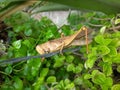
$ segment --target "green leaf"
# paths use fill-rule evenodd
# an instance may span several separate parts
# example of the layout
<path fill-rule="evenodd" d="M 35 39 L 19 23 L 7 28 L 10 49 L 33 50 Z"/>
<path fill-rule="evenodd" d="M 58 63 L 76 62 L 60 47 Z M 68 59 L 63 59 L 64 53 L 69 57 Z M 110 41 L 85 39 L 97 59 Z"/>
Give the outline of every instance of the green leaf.
<path fill-rule="evenodd" d="M 56 77 L 54 76 L 49 76 L 47 79 L 47 83 L 52 83 L 56 82 Z"/>
<path fill-rule="evenodd" d="M 50 30 L 49 29 L 46 33 L 46 38 L 49 39 L 53 37 L 54 35 L 52 31 Z"/>
<path fill-rule="evenodd" d="M 29 73 L 28 72 L 30 69 L 28 64 L 25 64 L 23 72 L 23 76 L 24 74 L 25 76 Z"/>
<path fill-rule="evenodd" d="M 117 55 L 117 51 L 115 47 L 114 46 L 110 46 L 109 48 L 110 50 L 109 54 L 112 58 L 112 56 L 116 56 Z"/>
<path fill-rule="evenodd" d="M 112 86 L 113 83 L 112 78 L 108 77 L 105 76 L 105 74 L 97 70 L 93 70 L 92 73 L 92 81 L 96 84 L 100 85 L 103 90 L 103 88 L 106 89 Z"/>
<path fill-rule="evenodd" d="M 42 69 L 40 73 L 40 77 L 44 77 L 48 74 L 49 70 L 49 68 L 42 68 Z"/>
<path fill-rule="evenodd" d="M 48 61 L 46 65 L 46 67 L 50 67 L 51 65 L 52 64 Z"/>
<path fill-rule="evenodd" d="M 96 75 L 96 73 L 100 72 L 97 70 L 93 70 L 92 73 L 92 77 Z"/>
<path fill-rule="evenodd" d="M 111 43 L 112 39 L 104 39 L 103 35 L 97 35 L 95 38 L 95 40 L 98 44 L 107 46 L 108 45 Z"/>
<path fill-rule="evenodd" d="M 34 88 L 34 90 L 39 90 L 39 89 L 44 82 L 44 77 L 39 77 L 35 83 L 33 84 Z"/>
<path fill-rule="evenodd" d="M 92 76 L 89 74 L 85 74 L 84 77 L 84 79 L 90 79 Z"/>
<path fill-rule="evenodd" d="M 120 90 L 120 84 L 116 84 L 114 85 L 113 85 L 111 90 Z"/>
<path fill-rule="evenodd" d="M 34 78 L 34 77 L 39 75 L 39 71 L 41 75 L 41 72 L 38 70 L 40 70 L 41 62 L 39 58 L 36 59 L 32 59 L 28 61 L 27 60 L 27 64 L 25 64 L 24 68 L 23 73 L 26 77 L 29 81 L 30 80 Z M 42 71 L 42 70 L 41 69 L 41 71 Z M 45 71 L 45 73 L 46 73 L 46 72 Z"/>
<path fill-rule="evenodd" d="M 120 23 L 120 19 L 116 19 L 115 22 L 115 24 L 119 24 Z"/>
<path fill-rule="evenodd" d="M 68 55 L 66 58 L 66 62 L 68 63 L 72 63 L 73 59 L 74 61 L 74 56 L 72 55 Z"/>
<path fill-rule="evenodd" d="M 120 65 L 118 65 L 117 68 L 117 72 L 119 72 L 120 74 Z"/>
<path fill-rule="evenodd" d="M 23 90 L 23 84 L 22 80 L 18 77 L 15 77 L 13 78 L 15 82 L 14 81 L 13 85 L 15 88 L 15 90 Z"/>
<path fill-rule="evenodd" d="M 64 62 L 60 60 L 59 59 L 56 63 L 55 61 L 54 68 L 59 67 L 61 67 L 62 66 Z"/>
<path fill-rule="evenodd" d="M 97 47 L 92 47 L 91 53 L 89 54 L 88 55 L 88 59 L 94 59 L 95 60 L 97 56 Z"/>
<path fill-rule="evenodd" d="M 70 71 L 75 71 L 75 67 L 74 64 L 69 64 L 67 67 L 67 71 L 69 72 Z"/>
<path fill-rule="evenodd" d="M 79 65 L 75 67 L 75 71 L 73 72 L 77 73 L 80 73 L 83 69 L 83 64 L 77 64 Z"/>
<path fill-rule="evenodd" d="M 112 62 L 115 63 L 120 63 L 120 54 L 117 54 L 116 57 L 112 58 Z"/>
<path fill-rule="evenodd" d="M 58 57 L 62 60 L 65 60 L 67 58 L 63 55 L 62 55 Z"/>
<path fill-rule="evenodd" d="M 116 32 L 112 34 L 112 37 L 116 38 L 120 38 L 120 32 Z"/>
<path fill-rule="evenodd" d="M 95 41 L 99 44 L 103 45 L 104 43 L 104 39 L 102 35 L 98 35 L 95 37 Z"/>
<path fill-rule="evenodd" d="M 30 36 L 32 33 L 32 29 L 26 29 L 24 32 L 24 33 L 26 36 Z"/>
<path fill-rule="evenodd" d="M 110 44 L 112 41 L 112 39 L 104 39 L 103 43 L 105 43 L 102 45 L 106 45 L 106 46 Z"/>
<path fill-rule="evenodd" d="M 73 89 L 75 87 L 74 83 L 71 83 L 66 86 L 65 85 L 65 89 Z"/>
<path fill-rule="evenodd" d="M 106 81 L 105 83 L 106 79 L 105 75 L 97 70 L 94 70 L 92 73 L 92 81 L 96 84 L 97 84 L 101 85 L 106 83 Z"/>
<path fill-rule="evenodd" d="M 120 47 L 120 40 L 119 40 L 116 45 L 116 47 Z"/>
<path fill-rule="evenodd" d="M 19 32 L 23 31 L 23 27 L 17 26 L 19 27 L 15 27 L 14 30 L 14 31 L 18 33 Z"/>
<path fill-rule="evenodd" d="M 12 73 L 12 68 L 13 67 L 9 66 L 5 68 L 5 73 L 9 74 L 8 75 Z"/>
<path fill-rule="evenodd" d="M 38 90 L 48 90 L 46 86 L 47 85 L 42 84 L 44 85 L 40 85 L 40 89 Z M 33 90 L 37 90 L 39 89 L 35 89 Z"/>
<path fill-rule="evenodd" d="M 111 52 L 110 51 L 110 50 L 107 46 L 99 45 L 97 48 L 99 55 L 106 55 Z"/>
<path fill-rule="evenodd" d="M 22 44 L 21 45 L 20 49 L 19 49 L 14 52 L 16 58 L 17 57 L 22 57 L 27 55 L 27 50 L 28 50 L 26 46 Z"/>
<path fill-rule="evenodd" d="M 105 83 L 106 81 L 105 85 L 108 87 L 112 87 L 113 81 L 114 80 L 110 77 L 106 77 Z"/>
<path fill-rule="evenodd" d="M 20 49 L 21 47 L 21 42 L 23 41 L 19 40 L 16 40 L 18 41 L 14 41 L 12 44 L 15 49 Z"/>
<path fill-rule="evenodd" d="M 92 82 L 86 79 L 85 78 L 83 85 L 85 85 L 85 87 L 89 87 L 92 88 L 93 86 Z"/>
<path fill-rule="evenodd" d="M 30 66 L 31 70 L 31 75 L 34 76 L 38 75 L 38 72 L 41 65 L 41 63 L 39 59 L 33 59 L 34 64 L 33 62 L 31 68 Z M 46 71 L 45 74 L 47 71 L 46 69 Z M 42 73 L 44 73 L 43 71 Z"/>
<path fill-rule="evenodd" d="M 71 82 L 70 81 L 69 79 L 65 79 L 64 82 L 65 85 L 67 85 Z"/>
<path fill-rule="evenodd" d="M 108 87 L 105 85 L 99 85 L 101 86 L 101 90 L 108 90 Z"/>
<path fill-rule="evenodd" d="M 59 84 L 60 86 L 60 88 L 64 88 L 65 87 L 64 82 L 62 79 Z"/>
<path fill-rule="evenodd" d="M 116 47 L 120 46 L 120 42 L 119 38 L 115 38 L 111 41 L 110 46 L 110 47 L 113 46 L 111 47 Z"/>
<path fill-rule="evenodd" d="M 71 35 L 73 32 L 74 31 L 69 29 L 71 28 L 67 25 L 63 25 L 61 29 L 62 29 L 62 34 L 63 32 L 65 36 Z"/>
<path fill-rule="evenodd" d="M 106 76 L 110 76 L 112 73 L 112 67 L 111 63 L 107 62 L 103 64 L 103 72 L 104 72 Z"/>
<path fill-rule="evenodd" d="M 28 47 L 31 47 L 32 45 L 29 40 L 24 40 L 22 43 Z"/>
<path fill-rule="evenodd" d="M 112 58 L 110 56 L 106 55 L 104 57 L 103 55 L 103 59 L 102 57 L 103 62 L 108 62 L 112 63 Z"/>
<path fill-rule="evenodd" d="M 74 81 L 75 85 L 82 85 L 83 83 L 83 78 L 82 77 L 78 77 L 74 79 Z"/>
<path fill-rule="evenodd" d="M 0 89 L 3 90 L 14 90 L 15 88 L 13 86 L 7 85 L 2 85 Z"/>
<path fill-rule="evenodd" d="M 107 26 L 104 26 L 100 29 L 100 33 L 103 34 L 105 33 L 106 27 Z"/>
<path fill-rule="evenodd" d="M 91 68 L 93 67 L 96 60 L 94 59 L 88 59 L 85 63 L 85 67 L 86 69 Z"/>
<path fill-rule="evenodd" d="M 54 67 L 60 67 L 64 64 L 65 56 L 59 56 L 59 58 L 56 57 L 56 58 L 55 62 Z"/>

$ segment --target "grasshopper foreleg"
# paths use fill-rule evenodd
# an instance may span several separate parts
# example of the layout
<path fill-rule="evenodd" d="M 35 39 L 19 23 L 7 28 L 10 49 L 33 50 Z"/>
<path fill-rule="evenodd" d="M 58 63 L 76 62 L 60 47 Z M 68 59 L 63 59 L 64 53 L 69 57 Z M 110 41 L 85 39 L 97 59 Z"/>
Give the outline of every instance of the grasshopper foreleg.
<path fill-rule="evenodd" d="M 65 45 L 65 42 L 62 42 L 60 50 L 60 54 L 63 55 L 62 51 Z"/>

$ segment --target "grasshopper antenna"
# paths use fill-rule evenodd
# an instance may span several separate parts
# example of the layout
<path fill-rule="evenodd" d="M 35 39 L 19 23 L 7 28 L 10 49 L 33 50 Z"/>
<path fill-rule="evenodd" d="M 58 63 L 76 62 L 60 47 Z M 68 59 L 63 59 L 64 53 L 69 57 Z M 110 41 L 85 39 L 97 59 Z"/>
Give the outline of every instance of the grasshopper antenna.
<path fill-rule="evenodd" d="M 85 34 L 86 44 L 86 53 L 88 54 L 89 51 L 88 46 L 88 30 L 84 25 L 83 30 L 85 30 Z"/>

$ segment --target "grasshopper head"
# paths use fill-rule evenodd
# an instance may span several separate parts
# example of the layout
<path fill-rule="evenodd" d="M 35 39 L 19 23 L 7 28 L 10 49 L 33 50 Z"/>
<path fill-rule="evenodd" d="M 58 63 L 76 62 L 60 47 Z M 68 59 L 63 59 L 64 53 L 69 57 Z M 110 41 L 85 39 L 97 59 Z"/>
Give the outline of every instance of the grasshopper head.
<path fill-rule="evenodd" d="M 45 51 L 39 46 L 41 45 L 37 45 L 36 47 L 36 51 L 40 54 L 43 55 L 41 54 L 45 54 Z"/>

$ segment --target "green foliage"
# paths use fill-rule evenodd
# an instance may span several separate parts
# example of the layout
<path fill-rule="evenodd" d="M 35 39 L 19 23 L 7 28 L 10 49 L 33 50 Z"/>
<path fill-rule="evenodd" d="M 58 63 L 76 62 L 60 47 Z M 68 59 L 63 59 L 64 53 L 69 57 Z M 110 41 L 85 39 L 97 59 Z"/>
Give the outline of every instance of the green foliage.
<path fill-rule="evenodd" d="M 111 90 L 119 90 L 120 88 L 120 84 L 117 84 L 113 85 Z"/>
<path fill-rule="evenodd" d="M 13 67 L 9 66 L 5 68 L 5 73 L 8 74 L 8 75 L 12 73 L 12 68 Z"/>
<path fill-rule="evenodd" d="M 22 80 L 18 77 L 13 77 L 14 82 L 13 85 L 16 90 L 22 90 L 23 88 L 23 84 Z"/>
<path fill-rule="evenodd" d="M 56 77 L 54 76 L 49 76 L 47 79 L 47 83 L 55 83 L 56 81 Z"/>
<path fill-rule="evenodd" d="M 92 81 L 96 84 L 100 85 L 102 89 L 103 90 L 109 90 L 107 89 L 111 87 L 113 83 L 112 78 L 108 77 L 106 77 L 104 73 L 102 73 L 97 70 L 93 70 L 92 75 Z"/>
<path fill-rule="evenodd" d="M 80 49 L 77 53 L 69 52 L 63 53 L 63 55 L 59 54 L 53 56 L 49 58 L 47 58 L 43 60 L 39 58 L 35 59 L 31 59 L 28 61 L 24 62 L 22 61 L 18 63 L 6 65 L 7 66 L 1 66 L 0 73 L 1 73 L 1 77 L 0 78 L 2 81 L 0 89 L 3 90 L 38 90 L 49 90 L 47 89 L 56 90 L 73 90 L 71 89 L 80 90 L 88 90 L 86 89 L 95 90 L 99 89 L 104 90 L 119 90 L 120 85 L 118 83 L 119 77 L 115 75 L 117 74 L 114 72 L 120 73 L 120 48 L 119 50 L 120 44 L 120 32 L 107 31 L 106 29 L 109 29 L 112 25 L 109 20 L 110 20 L 114 17 L 112 16 L 108 16 L 104 14 L 95 12 L 91 12 L 87 13 L 80 13 L 80 16 L 76 14 L 75 14 L 71 17 L 67 18 L 70 25 L 63 25 L 61 28 L 61 32 L 67 35 L 73 34 L 76 31 L 72 30 L 74 29 L 78 30 L 81 26 L 86 25 L 89 27 L 94 28 L 93 30 L 95 34 L 92 43 L 89 44 L 89 52 L 90 53 L 86 54 L 86 48 L 85 46 L 81 46 L 81 51 Z M 18 12 L 9 18 L 6 18 L 5 22 L 14 28 L 12 29 L 14 30 L 8 31 L 8 35 L 11 40 L 10 41 L 9 47 L 7 50 L 7 55 L 3 57 L 0 58 L 0 59 L 20 57 L 27 56 L 33 56 L 38 54 L 35 50 L 35 46 L 53 39 L 61 37 L 57 27 L 52 21 L 45 17 L 41 18 L 41 20 L 39 21 L 35 20 L 28 15 L 22 12 Z M 78 16 L 78 21 L 74 22 L 74 18 L 76 19 Z M 116 23 L 119 23 L 119 19 L 118 21 L 115 20 Z M 99 25 L 103 25 L 101 26 L 99 28 Z M 77 15 L 77 17 L 74 16 Z"/>

